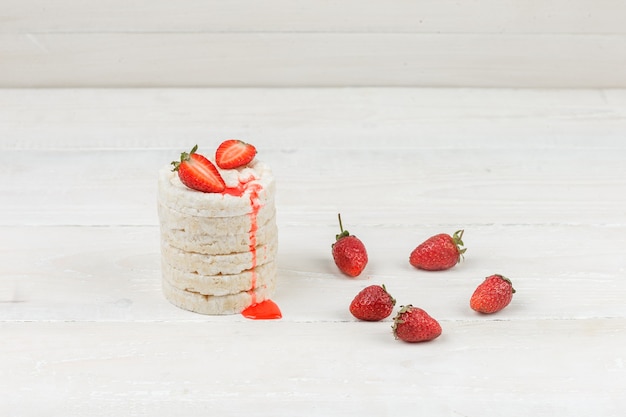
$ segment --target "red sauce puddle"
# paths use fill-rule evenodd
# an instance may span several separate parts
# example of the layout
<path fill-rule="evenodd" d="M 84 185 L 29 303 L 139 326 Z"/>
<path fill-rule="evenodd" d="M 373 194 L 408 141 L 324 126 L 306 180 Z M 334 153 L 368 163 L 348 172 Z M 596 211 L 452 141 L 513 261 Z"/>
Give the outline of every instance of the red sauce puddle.
<path fill-rule="evenodd" d="M 259 303 L 253 304 L 249 307 L 244 310 L 241 314 L 246 318 L 258 320 L 263 319 L 278 319 L 282 318 L 282 314 L 277 304 L 270 300 L 266 300 Z"/>
<path fill-rule="evenodd" d="M 274 319 L 278 319 L 282 318 L 282 314 L 277 304 L 270 300 L 267 300 L 257 303 L 255 290 L 257 282 L 257 278 L 255 269 L 257 265 L 257 255 L 256 251 L 257 241 L 256 233 L 258 229 L 257 218 L 259 210 L 262 206 L 259 199 L 259 193 L 262 189 L 261 184 L 249 184 L 255 177 L 250 177 L 245 180 L 239 180 L 238 186 L 234 187 L 229 187 L 224 190 L 224 194 L 227 194 L 238 197 L 242 197 L 246 191 L 250 190 L 250 202 L 252 210 L 249 215 L 250 216 L 251 226 L 249 233 L 249 247 L 252 257 L 252 285 L 249 293 L 252 299 L 252 304 L 240 313 L 245 317 L 257 320 Z"/>

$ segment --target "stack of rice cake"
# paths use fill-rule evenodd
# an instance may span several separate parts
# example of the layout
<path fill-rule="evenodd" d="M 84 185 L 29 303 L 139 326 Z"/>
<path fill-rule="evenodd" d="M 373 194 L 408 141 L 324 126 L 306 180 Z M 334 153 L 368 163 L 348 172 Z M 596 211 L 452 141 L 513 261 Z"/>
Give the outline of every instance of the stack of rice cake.
<path fill-rule="evenodd" d="M 278 235 L 275 217 L 275 181 L 269 166 L 257 160 L 242 168 L 219 171 L 228 187 L 224 193 L 205 193 L 187 188 L 169 166 L 159 170 L 158 199 L 158 208 L 161 230 L 162 286 L 164 296 L 173 304 L 181 308 L 203 314 L 235 314 L 254 304 L 270 298 L 274 293 L 277 270 L 275 259 L 278 242 Z"/>

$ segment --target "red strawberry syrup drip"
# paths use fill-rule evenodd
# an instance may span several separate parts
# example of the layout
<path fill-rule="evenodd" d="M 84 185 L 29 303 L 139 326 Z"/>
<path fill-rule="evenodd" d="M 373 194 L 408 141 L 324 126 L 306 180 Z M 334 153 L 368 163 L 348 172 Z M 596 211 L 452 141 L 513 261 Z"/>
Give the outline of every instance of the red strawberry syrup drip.
<path fill-rule="evenodd" d="M 259 303 L 254 304 L 244 310 L 242 313 L 243 316 L 250 319 L 278 319 L 282 318 L 282 314 L 278 306 L 272 301 L 268 299 Z"/>
<path fill-rule="evenodd" d="M 257 254 L 256 250 L 257 242 L 257 232 L 258 228 L 257 217 L 262 205 L 259 198 L 259 194 L 263 187 L 259 183 L 250 183 L 257 178 L 251 176 L 244 180 L 240 179 L 239 184 L 235 187 L 227 187 L 223 193 L 237 197 L 242 197 L 245 193 L 249 191 L 250 197 L 251 212 L 249 213 L 251 225 L 249 233 L 249 249 L 252 256 L 252 286 L 248 293 L 250 294 L 252 300 L 251 305 L 242 312 L 243 317 L 253 319 L 278 319 L 283 316 L 278 306 L 272 300 L 267 300 L 257 303 L 255 290 L 256 286 L 257 278 L 255 269 L 257 265 Z"/>

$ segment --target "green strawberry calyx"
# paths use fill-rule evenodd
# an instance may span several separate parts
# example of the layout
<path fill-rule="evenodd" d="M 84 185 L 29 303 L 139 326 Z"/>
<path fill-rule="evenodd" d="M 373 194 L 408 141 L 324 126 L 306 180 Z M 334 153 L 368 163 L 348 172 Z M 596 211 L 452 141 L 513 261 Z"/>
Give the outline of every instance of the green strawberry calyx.
<path fill-rule="evenodd" d="M 410 304 L 406 305 L 401 306 L 395 317 L 393 319 L 392 331 L 394 335 L 395 338 L 398 339 L 397 332 L 397 328 L 399 324 L 403 324 L 404 322 L 400 317 L 405 313 L 413 309 L 413 306 Z"/>
<path fill-rule="evenodd" d="M 182 163 L 190 160 L 190 156 L 196 152 L 198 148 L 198 147 L 197 143 L 191 150 L 189 153 L 185 152 L 182 152 L 180 157 L 180 161 L 172 161 L 171 164 L 173 167 L 172 171 L 178 171 Z"/>
<path fill-rule="evenodd" d="M 465 245 L 464 244 L 462 240 L 464 229 L 460 229 L 462 230 L 458 230 L 452 235 L 451 239 L 452 237 L 453 242 L 456 246 L 460 256 L 459 259 L 459 263 L 462 257 L 463 259 L 463 254 L 466 252 L 467 248 L 461 247 Z"/>
<path fill-rule="evenodd" d="M 393 306 L 395 306 L 396 302 L 396 299 L 389 293 L 384 284 L 382 284 L 381 287 L 386 294 L 390 297 L 390 300 Z"/>

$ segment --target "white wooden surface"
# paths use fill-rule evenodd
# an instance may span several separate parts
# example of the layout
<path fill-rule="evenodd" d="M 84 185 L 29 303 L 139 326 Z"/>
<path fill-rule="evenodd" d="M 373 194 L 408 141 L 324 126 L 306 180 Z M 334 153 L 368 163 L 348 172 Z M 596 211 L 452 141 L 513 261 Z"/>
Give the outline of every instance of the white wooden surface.
<path fill-rule="evenodd" d="M 313 86 L 519 87 L 604 88 L 626 87 L 626 3 L 620 0 L 479 0 L 475 1 L 343 0 L 248 0 L 222 1 L 114 0 L 110 1 L 60 0 L 51 5 L 45 0 L 4 0 L 0 9 L 0 87 L 84 87 Z"/>
<path fill-rule="evenodd" d="M 622 416 L 626 412 L 624 350 L 626 342 L 626 140 L 626 90 L 506 90 L 352 89 L 62 90 L 0 90 L 0 415 L 130 416 L 338 416 L 351 415 L 386 416 L 409 414 L 437 416 Z M 160 294 L 158 228 L 155 205 L 156 170 L 196 143 L 206 150 L 228 137 L 247 138 L 273 167 L 278 180 L 279 278 L 276 299 L 285 316 L 279 321 L 251 321 L 239 316 L 209 317 L 182 311 L 168 304 Z M 348 304 L 361 287 L 384 282 L 400 303 L 422 306 L 441 322 L 444 335 L 430 343 L 412 345 L 393 340 L 389 322 L 359 323 L 348 314 Z M 408 265 L 409 251 L 428 235 L 464 228 L 467 251 L 464 263 L 442 273 L 419 272 Z M 350 230 L 368 246 L 370 262 L 363 276 L 352 281 L 338 273 L 329 254 L 339 210 Z M 496 316 L 478 316 L 467 307 L 473 288 L 491 272 L 510 276 L 518 290 L 511 305 Z"/>

